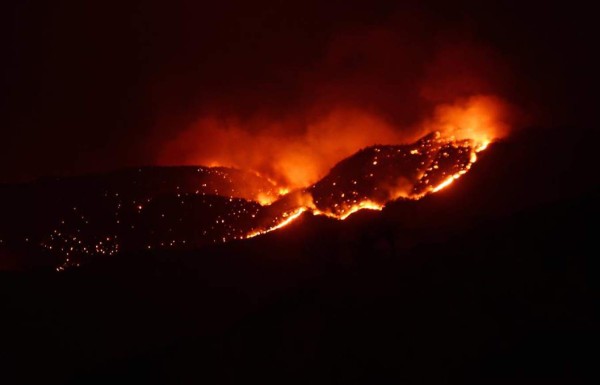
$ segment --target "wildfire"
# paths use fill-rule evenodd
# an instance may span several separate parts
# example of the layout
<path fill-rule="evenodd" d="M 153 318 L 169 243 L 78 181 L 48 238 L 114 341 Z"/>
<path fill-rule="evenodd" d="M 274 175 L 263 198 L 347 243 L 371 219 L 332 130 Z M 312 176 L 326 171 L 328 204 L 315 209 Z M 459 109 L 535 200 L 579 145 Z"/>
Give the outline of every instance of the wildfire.
<path fill-rule="evenodd" d="M 418 132 L 431 132 L 412 143 L 368 145 L 377 142 L 375 138 L 359 136 L 375 121 L 367 120 L 351 132 L 356 142 L 349 142 L 332 152 L 340 161 L 327 171 L 320 171 L 309 154 L 325 162 L 330 156 L 318 157 L 328 149 L 312 145 L 325 142 L 334 147 L 340 138 L 337 129 L 324 136 L 322 126 L 314 127 L 310 140 L 298 148 L 278 146 L 279 142 L 270 143 L 279 151 L 274 151 L 273 160 L 257 162 L 264 169 L 254 167 L 252 162 L 247 162 L 243 168 L 221 163 L 214 167 L 196 166 L 137 170 L 118 180 L 131 180 L 131 184 L 108 183 L 98 199 L 87 202 L 85 209 L 72 210 L 41 242 L 42 247 L 64 258 L 59 269 L 76 266 L 83 260 L 91 257 L 137 250 L 157 250 L 169 248 L 189 249 L 259 236 L 286 227 L 306 213 L 342 220 L 361 210 L 381 211 L 390 202 L 398 200 L 417 200 L 446 188 L 471 169 L 478 158 L 477 154 L 485 150 L 494 139 L 501 137 L 503 126 L 485 114 L 492 109 L 481 101 L 440 110 L 434 119 L 425 123 Z M 270 147 L 248 145 L 241 150 L 264 154 Z M 390 137 L 380 143 L 401 143 L 405 140 Z M 363 142 L 367 143 L 357 152 L 354 144 Z M 279 161 L 278 154 L 285 154 L 283 161 Z M 276 174 L 284 170 L 286 177 Z"/>
<path fill-rule="evenodd" d="M 444 138 L 438 131 L 424 137 L 412 145 L 374 146 L 362 150 L 353 156 L 344 160 L 334 167 L 327 176 L 301 193 L 302 199 L 291 200 L 301 207 L 288 211 L 270 225 L 249 233 L 246 238 L 253 237 L 285 227 L 306 212 L 342 220 L 363 209 L 381 211 L 388 202 L 400 199 L 420 199 L 429 194 L 437 192 L 449 186 L 457 179 L 468 172 L 477 159 L 477 153 L 486 149 L 492 140 L 486 139 L 480 141 L 468 139 Z M 284 199 L 288 195 L 281 195 Z"/>

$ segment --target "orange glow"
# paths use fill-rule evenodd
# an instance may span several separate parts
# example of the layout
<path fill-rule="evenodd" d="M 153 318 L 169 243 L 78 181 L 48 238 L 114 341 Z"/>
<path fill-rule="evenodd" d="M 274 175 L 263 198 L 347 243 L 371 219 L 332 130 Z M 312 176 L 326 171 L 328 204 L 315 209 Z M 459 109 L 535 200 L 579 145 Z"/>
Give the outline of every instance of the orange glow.
<path fill-rule="evenodd" d="M 491 141 L 504 137 L 508 133 L 509 107 L 498 98 L 486 94 L 437 105 L 430 117 L 415 125 L 407 127 L 397 127 L 373 113 L 356 108 L 337 108 L 326 113 L 303 118 L 300 125 L 294 118 L 279 120 L 260 118 L 246 121 L 208 116 L 201 118 L 188 130 L 184 132 L 166 147 L 159 162 L 170 164 L 198 164 L 236 168 L 254 171 L 274 184 L 274 194 L 265 194 L 255 199 L 265 206 L 289 191 L 308 186 L 323 177 L 336 162 L 353 154 L 361 148 L 374 145 L 389 145 L 414 141 L 429 132 L 438 131 L 444 137 L 456 140 L 471 140 L 478 145 L 476 152 L 484 150 Z M 420 156 L 420 149 L 413 149 L 411 154 Z"/>
<path fill-rule="evenodd" d="M 271 232 L 286 226 L 294 221 L 302 215 L 308 209 L 305 207 L 301 207 L 290 213 L 284 213 L 282 216 L 282 220 L 278 223 L 273 226 L 263 230 L 254 231 L 245 236 L 245 238 L 251 238 Z"/>
<path fill-rule="evenodd" d="M 330 212 L 321 211 L 317 209 L 314 209 L 313 212 L 314 215 L 322 215 L 340 220 L 344 220 L 353 214 L 360 210 L 365 209 L 379 211 L 383 210 L 383 206 L 374 202 L 370 201 L 363 201 L 356 204 L 346 208 L 342 214 L 337 214 Z"/>
<path fill-rule="evenodd" d="M 351 155 L 361 148 L 375 144 L 394 144 L 403 142 L 405 135 L 383 119 L 373 114 L 357 109 L 339 108 L 322 115 L 310 117 L 304 125 L 300 125 L 293 119 L 275 121 L 259 118 L 249 121 L 242 121 L 235 119 L 223 119 L 211 116 L 203 117 L 166 147 L 159 162 L 165 164 L 182 164 L 222 166 L 256 171 L 260 175 L 273 181 L 278 188 L 287 191 L 307 186 L 323 177 L 336 162 Z"/>
<path fill-rule="evenodd" d="M 383 210 L 383 206 L 371 201 L 364 201 L 350 207 L 341 215 L 337 215 L 333 213 L 321 211 L 317 209 L 312 209 L 308 207 L 302 207 L 295 210 L 290 213 L 283 213 L 281 221 L 272 226 L 262 230 L 253 231 L 245 236 L 245 238 L 251 238 L 271 232 L 282 228 L 290 224 L 300 217 L 305 212 L 309 211 L 314 215 L 321 215 L 340 220 L 344 220 L 353 214 L 361 210 L 365 209 L 379 211 Z"/>
<path fill-rule="evenodd" d="M 479 145 L 475 151 L 475 152 L 479 152 L 483 151 L 488 147 L 491 142 L 490 140 L 487 140 L 485 141 Z"/>
<path fill-rule="evenodd" d="M 431 190 L 434 193 L 439 191 L 443 189 L 453 183 L 456 178 L 457 180 L 458 176 L 456 175 L 452 175 L 454 176 L 450 177 L 440 184 Z"/>
<path fill-rule="evenodd" d="M 450 104 L 442 104 L 437 106 L 432 117 L 425 120 L 422 126 L 424 132 L 439 131 L 444 136 L 458 140 L 469 139 L 476 144 L 476 152 L 482 151 L 493 141 L 505 137 L 509 131 L 509 122 L 512 112 L 508 105 L 498 98 L 490 95 L 480 95 L 460 100 Z"/>
<path fill-rule="evenodd" d="M 256 198 L 256 200 L 260 205 L 265 206 L 272 204 L 278 197 L 275 196 L 270 194 L 259 193 Z"/>

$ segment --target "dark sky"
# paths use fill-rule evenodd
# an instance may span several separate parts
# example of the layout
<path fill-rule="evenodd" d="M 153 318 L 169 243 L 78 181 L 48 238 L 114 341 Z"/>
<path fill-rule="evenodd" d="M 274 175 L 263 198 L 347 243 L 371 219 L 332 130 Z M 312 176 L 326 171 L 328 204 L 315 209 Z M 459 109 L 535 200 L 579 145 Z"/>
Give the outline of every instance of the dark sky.
<path fill-rule="evenodd" d="M 0 144 L 0 182 L 23 180 L 49 175 L 68 175 L 157 162 L 162 145 L 207 111 L 242 117 L 260 113 L 272 116 L 289 115 L 319 103 L 343 103 L 366 104 L 398 121 L 424 107 L 415 97 L 416 88 L 411 79 L 417 79 L 447 41 L 459 43 L 464 39 L 478 47 L 470 56 L 481 57 L 490 78 L 494 79 L 494 91 L 536 117 L 532 124 L 576 135 L 594 127 L 595 83 L 593 13 L 571 2 L 560 7 L 543 3 L 535 4 L 458 1 L 398 6 L 396 1 L 222 1 L 216 2 L 178 1 L 98 2 L 9 0 L 2 10 L 2 105 Z M 388 44 L 378 41 L 378 31 L 392 31 L 394 43 L 404 47 L 402 54 L 387 52 Z M 349 46 L 366 34 L 358 54 Z M 384 65 L 388 57 L 397 58 Z"/>

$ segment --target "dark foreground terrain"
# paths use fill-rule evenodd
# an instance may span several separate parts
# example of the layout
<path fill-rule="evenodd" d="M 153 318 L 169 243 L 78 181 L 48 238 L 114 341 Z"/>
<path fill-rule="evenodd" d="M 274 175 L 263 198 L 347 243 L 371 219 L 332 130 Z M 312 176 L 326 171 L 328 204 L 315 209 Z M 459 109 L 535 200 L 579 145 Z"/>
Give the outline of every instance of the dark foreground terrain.
<path fill-rule="evenodd" d="M 594 260 L 597 254 L 594 225 L 597 220 L 597 184 L 590 173 L 594 156 L 584 138 L 567 142 L 563 137 L 545 138 L 544 146 L 536 146 L 536 134 L 512 142 L 495 144 L 467 175 L 447 189 L 418 201 L 392 203 L 382 212 L 360 212 L 341 222 L 308 214 L 286 228 L 259 237 L 185 251 L 163 250 L 119 254 L 95 259 L 89 263 L 57 274 L 50 265 L 36 263 L 33 251 L 2 248 L 0 282 L 0 384 L 241 384 L 250 383 L 447 384 L 564 384 L 591 383 L 597 363 L 597 286 Z"/>

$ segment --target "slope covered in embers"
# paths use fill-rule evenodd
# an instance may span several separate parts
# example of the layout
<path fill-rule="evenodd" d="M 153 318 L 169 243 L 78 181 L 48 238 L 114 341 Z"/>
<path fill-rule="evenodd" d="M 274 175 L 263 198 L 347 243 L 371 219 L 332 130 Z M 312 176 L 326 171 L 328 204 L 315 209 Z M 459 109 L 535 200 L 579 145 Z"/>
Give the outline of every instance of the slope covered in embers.
<path fill-rule="evenodd" d="M 337 164 L 329 174 L 309 189 L 316 209 L 327 215 L 343 218 L 360 208 L 380 208 L 387 203 L 400 198 L 411 199 L 418 199 L 429 193 L 437 190 L 444 184 L 465 173 L 476 159 L 476 144 L 469 140 L 455 140 L 443 137 L 436 132 L 428 135 L 413 144 L 402 145 L 373 146 L 362 150 Z"/>
<path fill-rule="evenodd" d="M 175 246 L 195 247 L 208 242 L 222 242 L 223 238 L 231 239 L 248 231 L 246 226 L 238 226 L 236 221 L 250 220 L 261 206 L 253 200 L 275 200 L 279 192 L 270 181 L 252 172 L 223 168 L 191 167 L 145 167 L 98 175 L 69 178 L 46 179 L 26 184 L 3 186 L 0 190 L 0 208 L 3 215 L 0 224 L 0 249 L 12 249 L 11 254 L 23 252 L 31 253 L 40 247 L 69 265 L 78 265 L 81 258 L 117 253 L 125 249 L 131 250 Z M 45 265 L 44 259 L 37 258 L 37 263 Z"/>
<path fill-rule="evenodd" d="M 142 205 L 159 196 L 170 195 L 174 196 L 191 195 L 207 196 L 212 195 L 250 200 L 267 199 L 276 199 L 278 193 L 273 184 L 255 173 L 235 169 L 198 167 L 144 167 L 133 169 L 128 169 L 105 174 L 66 178 L 48 178 L 25 184 L 0 186 L 0 206 L 3 216 L 0 226 L 0 234 L 5 238 L 18 234 L 32 238 L 55 225 L 71 210 L 87 206 L 86 209 L 100 211 L 94 206 Z"/>

